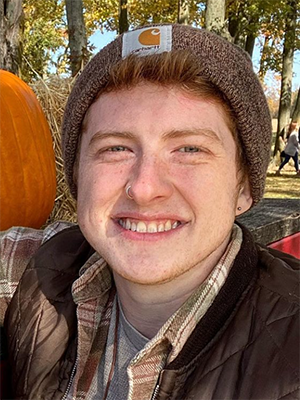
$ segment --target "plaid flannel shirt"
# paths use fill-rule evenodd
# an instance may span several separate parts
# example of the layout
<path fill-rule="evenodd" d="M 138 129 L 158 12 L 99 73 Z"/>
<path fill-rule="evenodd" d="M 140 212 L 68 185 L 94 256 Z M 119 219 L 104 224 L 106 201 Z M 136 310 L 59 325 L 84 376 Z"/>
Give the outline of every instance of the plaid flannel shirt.
<path fill-rule="evenodd" d="M 173 314 L 156 335 L 133 359 L 128 367 L 129 389 L 128 400 L 142 400 L 151 399 L 160 371 L 169 363 L 174 360 L 179 353 L 197 324 L 211 305 L 224 283 L 242 243 L 242 230 L 235 224 L 231 241 L 224 255 L 207 278 L 177 312 Z M 110 322 L 114 296 L 114 287 L 110 270 L 107 263 L 95 252 L 80 270 L 80 276 L 73 284 L 72 289 L 73 299 L 77 305 L 78 335 L 77 359 L 65 398 L 70 399 L 86 399 L 87 394 L 105 348 L 106 339 Z M 25 228 L 14 228 L 1 234 L 1 256 L 2 262 L 0 268 L 0 308 L 2 320 L 6 309 L 13 295 L 19 280 L 30 259 L 41 245 L 56 233 L 73 225 L 65 222 L 56 222 L 42 231 Z"/>
<path fill-rule="evenodd" d="M 60 231 L 74 225 L 66 222 L 55 222 L 43 230 L 39 230 L 23 227 L 15 227 L 8 230 L 0 232 L 0 325 L 3 325 L 4 317 L 7 308 L 13 296 L 19 281 L 24 271 L 32 257 L 43 243 L 48 240 L 54 235 Z"/>

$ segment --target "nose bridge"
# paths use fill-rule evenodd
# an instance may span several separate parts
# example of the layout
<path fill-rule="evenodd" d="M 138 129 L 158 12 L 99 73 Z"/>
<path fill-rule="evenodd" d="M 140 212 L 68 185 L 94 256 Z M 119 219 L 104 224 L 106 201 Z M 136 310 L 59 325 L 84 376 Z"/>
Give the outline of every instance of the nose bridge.
<path fill-rule="evenodd" d="M 148 154 L 142 154 L 138 163 L 138 170 L 137 172 L 140 177 L 147 176 L 148 173 L 151 176 L 155 177 L 155 175 L 159 173 L 159 167 L 160 161 L 158 156 L 154 151 Z"/>
<path fill-rule="evenodd" d="M 158 157 L 154 152 L 150 154 L 143 154 L 140 158 L 136 166 L 134 173 L 134 185 L 148 185 L 152 184 L 161 179 L 160 174 L 160 165 L 161 163 Z"/>
<path fill-rule="evenodd" d="M 135 165 L 131 182 L 132 188 L 132 192 L 135 199 L 138 202 L 148 201 L 154 198 L 160 197 L 161 198 L 169 195 L 171 186 L 168 177 L 167 168 L 165 164 L 156 153 L 143 154 Z"/>

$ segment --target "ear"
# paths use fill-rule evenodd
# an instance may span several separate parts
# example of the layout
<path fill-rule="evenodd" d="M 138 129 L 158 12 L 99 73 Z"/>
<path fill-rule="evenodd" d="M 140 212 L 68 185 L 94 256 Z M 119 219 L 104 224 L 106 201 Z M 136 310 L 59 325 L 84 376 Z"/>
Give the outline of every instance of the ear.
<path fill-rule="evenodd" d="M 253 201 L 253 198 L 252 198 L 250 186 L 248 178 L 246 178 L 244 182 L 241 184 L 241 188 L 240 188 L 237 200 L 236 213 L 235 215 L 237 216 L 242 214 L 249 210 L 252 205 Z"/>

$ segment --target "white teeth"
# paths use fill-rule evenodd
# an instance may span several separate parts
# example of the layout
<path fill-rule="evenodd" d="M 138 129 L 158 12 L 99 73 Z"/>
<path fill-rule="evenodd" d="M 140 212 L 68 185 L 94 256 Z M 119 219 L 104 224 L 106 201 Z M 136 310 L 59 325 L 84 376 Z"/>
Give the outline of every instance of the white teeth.
<path fill-rule="evenodd" d="M 142 233 L 147 232 L 147 227 L 145 223 L 141 221 L 140 220 L 137 224 L 137 228 L 136 231 Z"/>
<path fill-rule="evenodd" d="M 164 224 L 162 224 L 162 223 L 158 225 L 158 232 L 164 232 L 165 229 Z"/>
<path fill-rule="evenodd" d="M 147 230 L 149 233 L 153 233 L 157 232 L 158 228 L 156 223 L 155 222 L 151 222 L 148 226 Z"/>
<path fill-rule="evenodd" d="M 125 229 L 126 228 L 128 230 L 132 229 L 131 228 L 131 223 L 129 219 L 126 219 Z M 124 225 L 123 226 L 124 228 Z"/>
<path fill-rule="evenodd" d="M 165 231 L 167 231 L 171 230 L 172 227 L 171 222 L 169 219 L 165 224 Z"/>
<path fill-rule="evenodd" d="M 141 221 L 135 222 L 131 222 L 130 219 L 121 219 L 120 218 L 119 223 L 124 229 L 134 231 L 132 232 L 146 233 L 146 232 L 150 233 L 163 232 L 168 231 L 172 229 L 176 229 L 180 224 L 180 222 L 176 221 L 172 223 L 171 220 L 167 220 L 165 223 L 161 223 L 157 224 L 156 222 L 151 222 L 147 224 L 146 222 Z"/>

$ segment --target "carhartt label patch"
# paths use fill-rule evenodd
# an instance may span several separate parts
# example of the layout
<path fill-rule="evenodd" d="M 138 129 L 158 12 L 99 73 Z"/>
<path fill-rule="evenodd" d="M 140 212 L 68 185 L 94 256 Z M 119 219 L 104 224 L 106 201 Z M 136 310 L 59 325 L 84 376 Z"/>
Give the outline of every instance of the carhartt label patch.
<path fill-rule="evenodd" d="M 147 55 L 154 54 L 171 51 L 172 45 L 172 25 L 164 26 L 152 27 L 140 29 L 130 32 L 126 32 L 123 37 L 122 52 L 122 56 L 123 58 L 131 54 L 135 54 L 143 56 Z"/>

